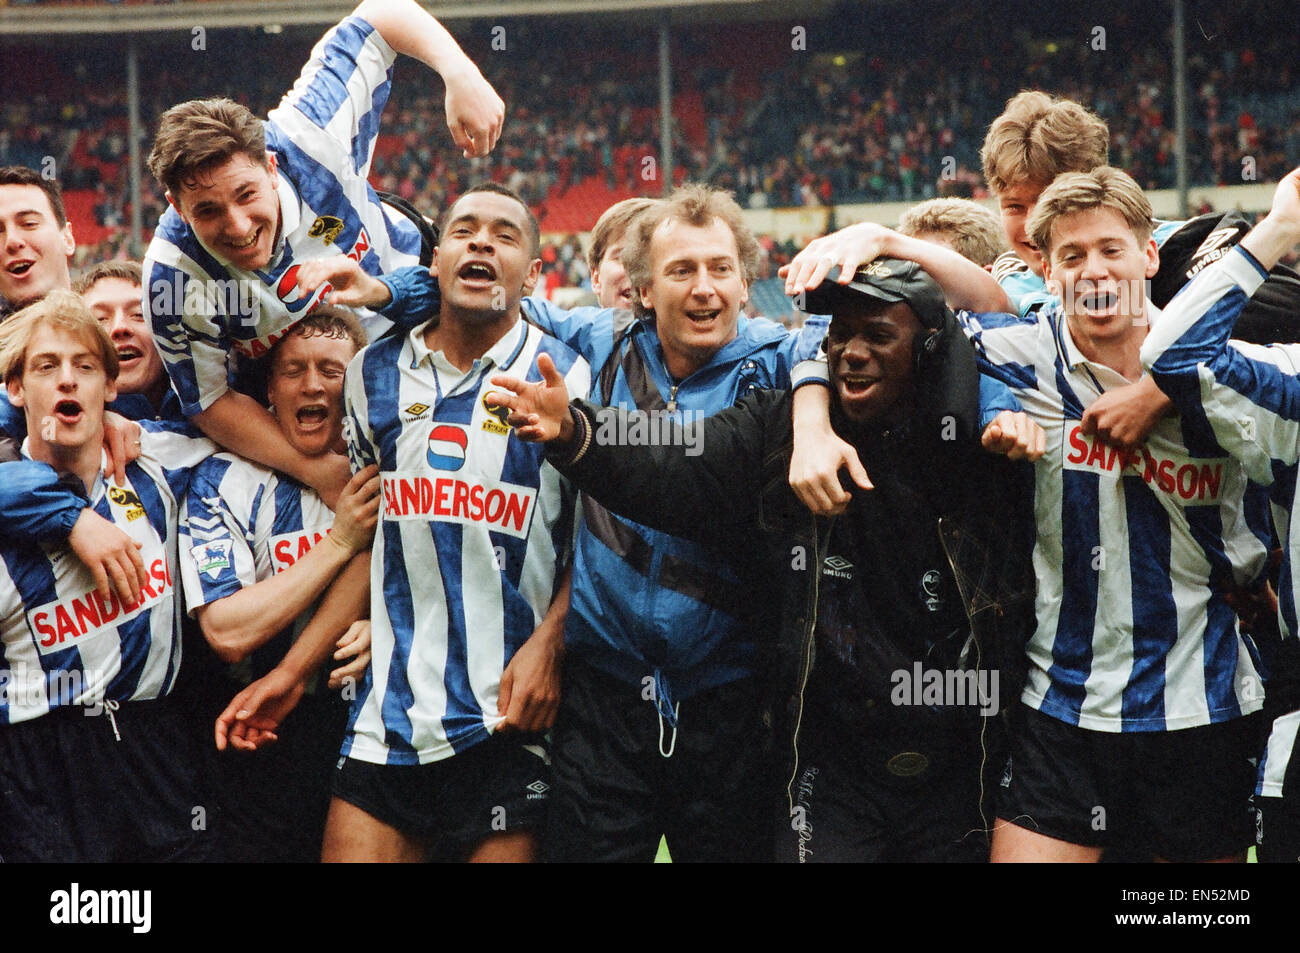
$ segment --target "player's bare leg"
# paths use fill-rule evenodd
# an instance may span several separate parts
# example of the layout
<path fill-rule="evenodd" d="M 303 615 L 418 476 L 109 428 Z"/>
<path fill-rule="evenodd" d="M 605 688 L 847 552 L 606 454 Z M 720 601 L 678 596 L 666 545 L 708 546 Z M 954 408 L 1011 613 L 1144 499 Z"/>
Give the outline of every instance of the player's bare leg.
<path fill-rule="evenodd" d="M 536 857 L 536 836 L 530 831 L 515 831 L 496 834 L 479 843 L 469 854 L 466 859 L 468 863 L 533 863 Z"/>
<path fill-rule="evenodd" d="M 999 818 L 994 827 L 990 861 L 996 863 L 1030 862 L 1035 863 L 1097 863 L 1103 853 L 1101 848 L 1075 844 L 1054 838 L 1024 828 Z"/>
<path fill-rule="evenodd" d="M 327 818 L 322 849 L 322 863 L 355 862 L 394 862 L 417 863 L 427 860 L 429 853 L 427 846 L 379 820 L 353 804 L 336 797 L 332 799 Z"/>

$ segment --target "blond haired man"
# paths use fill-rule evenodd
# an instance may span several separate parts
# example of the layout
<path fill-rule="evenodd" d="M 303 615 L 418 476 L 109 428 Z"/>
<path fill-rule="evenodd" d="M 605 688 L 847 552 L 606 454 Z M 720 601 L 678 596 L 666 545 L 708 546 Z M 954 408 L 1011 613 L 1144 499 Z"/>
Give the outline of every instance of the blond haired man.
<path fill-rule="evenodd" d="M 175 601 L 178 505 L 191 468 L 214 449 L 210 443 L 144 422 L 140 457 L 126 466 L 126 481 L 111 486 L 102 474 L 103 406 L 115 396 L 119 365 L 116 349 L 87 307 L 71 292 L 53 291 L 41 302 L 19 312 L 0 327 L 0 364 L 10 401 L 25 413 L 28 432 L 24 454 L 53 468 L 84 493 L 94 511 L 137 540 L 148 575 L 132 601 L 97 592 L 94 576 L 65 546 L 36 547 L 29 542 L 0 542 L 3 582 L 0 586 L 0 684 L 0 857 L 27 861 L 198 860 L 212 856 L 213 841 L 192 824 L 195 806 L 203 805 L 197 753 L 170 696 L 181 660 Z"/>
<path fill-rule="evenodd" d="M 1105 167 L 1061 176 L 1041 193 L 1026 235 L 1042 255 L 1046 282 L 1059 303 L 1041 310 L 1032 324 L 1012 316 L 962 315 L 986 372 L 1003 379 L 1048 433 L 1047 453 L 1037 464 L 1035 502 L 1038 623 L 1027 649 L 1029 676 L 1015 724 L 993 845 L 993 860 L 1096 860 L 1107 846 L 1140 846 L 1167 860 L 1242 860 L 1252 835 L 1249 805 L 1256 712 L 1263 703 L 1257 673 L 1226 597 L 1231 588 L 1256 583 L 1264 570 L 1267 543 L 1248 525 L 1244 474 L 1196 420 L 1163 418 L 1136 452 L 1104 447 L 1079 425 L 1085 410 L 1106 392 L 1140 377 L 1139 351 L 1150 327 L 1161 318 L 1143 291 L 1159 264 L 1150 205 L 1135 181 L 1119 170 Z"/>
<path fill-rule="evenodd" d="M 956 198 L 935 198 L 911 207 L 899 220 L 898 233 L 945 246 L 987 270 L 991 268 L 995 260 L 1009 249 L 997 216 L 985 207 L 971 200 Z"/>

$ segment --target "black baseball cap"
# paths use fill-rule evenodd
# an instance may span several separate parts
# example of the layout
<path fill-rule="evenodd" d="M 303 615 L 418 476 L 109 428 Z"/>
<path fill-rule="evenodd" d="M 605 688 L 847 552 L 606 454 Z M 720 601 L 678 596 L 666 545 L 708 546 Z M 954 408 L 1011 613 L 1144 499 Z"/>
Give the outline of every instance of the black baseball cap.
<path fill-rule="evenodd" d="M 841 271 L 838 267 L 832 270 L 818 287 L 804 292 L 804 312 L 815 314 L 834 314 L 853 302 L 856 296 L 861 295 L 889 303 L 906 302 L 924 328 L 937 329 L 945 327 L 949 311 L 939 284 L 916 262 L 883 257 L 876 259 L 859 269 L 848 284 L 840 284 L 836 279 Z"/>

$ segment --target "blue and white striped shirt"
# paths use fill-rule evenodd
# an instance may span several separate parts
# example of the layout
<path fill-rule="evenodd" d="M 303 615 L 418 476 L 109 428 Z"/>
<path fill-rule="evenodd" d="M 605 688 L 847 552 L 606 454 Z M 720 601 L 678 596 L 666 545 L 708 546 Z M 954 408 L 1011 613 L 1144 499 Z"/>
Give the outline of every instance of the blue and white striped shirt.
<path fill-rule="evenodd" d="M 500 372 L 540 381 L 535 358 L 543 351 L 552 357 L 572 397 L 585 396 L 591 383 L 588 365 L 569 348 L 521 320 L 464 373 L 424 344 L 424 325 L 403 336 L 390 335 L 360 351 L 347 371 L 345 432 L 354 470 L 378 462 L 384 495 L 371 560 L 372 663 L 354 701 L 343 755 L 374 763 L 411 764 L 442 760 L 487 738 L 499 723 L 497 700 L 502 672 L 548 610 L 556 587 L 557 565 L 568 557 L 574 523 L 574 494 L 543 456 L 543 447 L 521 441 L 505 422 L 505 411 L 484 404 L 489 378 Z"/>
<path fill-rule="evenodd" d="M 295 285 L 300 262 L 345 254 L 355 259 L 368 274 L 376 275 L 419 262 L 420 237 L 415 225 L 399 214 L 386 214 L 367 180 L 382 111 L 390 91 L 394 51 L 367 21 L 349 16 L 320 40 L 293 88 L 269 115 L 266 125 L 267 149 L 276 157 L 281 224 L 271 262 L 264 270 L 248 271 L 224 263 L 203 246 L 173 208 L 165 211 L 144 261 L 144 306 L 169 375 L 188 416 L 204 410 L 228 390 L 231 349 L 251 358 L 260 357 L 316 304 L 325 288 L 301 295 Z M 373 339 L 392 325 L 385 317 L 366 315 L 367 329 Z"/>
<path fill-rule="evenodd" d="M 180 558 L 186 610 L 192 615 L 198 608 L 234 594 L 289 568 L 329 532 L 335 515 L 311 489 L 241 457 L 222 452 L 203 462 L 193 473 L 182 514 Z M 291 635 L 295 639 L 311 616 L 311 609 L 294 622 Z"/>
<path fill-rule="evenodd" d="M 959 314 L 979 353 L 981 370 L 1004 381 L 1046 433 L 1046 454 L 1036 463 L 1035 514 L 1038 530 L 1033 557 L 1038 580 L 1035 633 L 1027 647 L 1031 668 L 1022 701 L 1044 713 L 1087 729 L 1106 731 L 1163 731 L 1222 722 L 1261 708 L 1262 694 L 1249 648 L 1237 633 L 1235 614 L 1223 597 L 1226 590 L 1258 579 L 1266 560 L 1267 527 L 1251 525 L 1243 499 L 1246 475 L 1208 429 L 1189 416 L 1159 421 L 1140 450 L 1128 455 L 1081 433 L 1082 413 L 1106 390 L 1130 383 L 1118 372 L 1084 357 L 1074 342 L 1059 304 L 1049 304 L 1031 321 L 1012 315 Z M 1157 328 L 1163 318 L 1148 301 L 1147 316 Z"/>
<path fill-rule="evenodd" d="M 120 487 L 97 474 L 91 493 L 90 507 L 142 544 L 140 552 L 148 576 L 135 609 L 126 609 L 115 592 L 107 600 L 96 595 L 93 575 L 67 546 L 0 542 L 0 723 L 17 723 L 47 714 L 52 708 L 161 698 L 171 692 L 181 661 L 181 643 L 178 636 L 179 608 L 174 586 L 177 571 L 177 517 L 191 468 L 216 449 L 208 440 L 184 435 L 150 421 L 142 421 L 142 456 L 126 466 L 127 484 Z"/>
<path fill-rule="evenodd" d="M 1228 339 L 1249 298 L 1265 280 L 1267 273 L 1249 253 L 1238 246 L 1201 272 L 1168 304 L 1162 324 L 1151 332 L 1142 349 L 1142 361 L 1185 416 L 1196 416 L 1226 450 L 1241 462 L 1251 479 L 1269 488 L 1273 519 L 1283 551 L 1278 583 L 1279 621 L 1284 638 L 1298 636 L 1295 568 L 1300 545 L 1293 525 L 1300 443 L 1300 345 L 1261 346 Z M 1300 711 L 1276 719 L 1260 770 L 1259 794 L 1279 797 L 1300 722 Z"/>

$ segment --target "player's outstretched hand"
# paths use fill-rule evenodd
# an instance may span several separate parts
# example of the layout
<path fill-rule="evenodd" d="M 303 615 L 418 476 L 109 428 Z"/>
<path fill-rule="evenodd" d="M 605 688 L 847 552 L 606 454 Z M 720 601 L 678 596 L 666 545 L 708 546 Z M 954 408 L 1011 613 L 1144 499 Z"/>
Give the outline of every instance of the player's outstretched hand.
<path fill-rule="evenodd" d="M 354 681 L 361 677 L 371 660 L 371 620 L 359 620 L 354 622 L 336 644 L 336 650 L 333 655 L 334 660 L 345 663 L 329 672 L 328 689 L 335 690 L 342 688 L 349 680 Z"/>
<path fill-rule="evenodd" d="M 305 686 L 277 668 L 240 691 L 215 722 L 215 741 L 217 749 L 224 751 L 228 743 L 237 750 L 252 751 L 279 739 L 275 731 L 300 700 Z"/>
<path fill-rule="evenodd" d="M 130 420 L 115 412 L 105 411 L 104 418 L 104 446 L 107 458 L 104 474 L 106 478 L 113 478 L 119 487 L 126 483 L 125 466 L 140 457 L 142 450 L 142 429 L 138 422 Z"/>
<path fill-rule="evenodd" d="M 83 510 L 74 525 L 68 539 L 69 546 L 94 577 L 97 593 L 106 603 L 114 590 L 126 609 L 134 609 L 147 579 L 146 569 L 140 554 L 142 543 L 136 541 L 111 522 L 88 508 Z"/>
<path fill-rule="evenodd" d="M 1089 406 L 1081 420 L 1082 433 L 1089 435 L 1095 434 L 1102 442 L 1123 450 L 1134 450 L 1143 443 L 1152 429 L 1173 407 L 1172 403 L 1150 377 L 1144 377 L 1139 382 L 1107 391 Z"/>
<path fill-rule="evenodd" d="M 345 255 L 337 255 L 326 258 L 307 261 L 300 266 L 297 278 L 297 289 L 304 294 L 311 294 L 323 285 L 329 287 L 322 299 L 327 304 L 353 308 L 365 307 L 375 309 L 385 306 L 391 302 L 392 296 L 386 285 L 377 278 L 366 273 L 357 262 Z"/>
<path fill-rule="evenodd" d="M 985 430 L 982 436 L 982 445 L 988 451 L 1004 455 L 1013 460 L 1037 461 L 1045 453 L 1045 434 L 1041 427 L 1024 412 L 1014 412 L 1007 410 L 998 414 Z"/>
<path fill-rule="evenodd" d="M 508 421 L 521 439 L 532 442 L 546 442 L 557 438 L 566 439 L 572 434 L 574 425 L 569 408 L 569 394 L 563 377 L 558 371 L 549 355 L 543 353 L 538 356 L 537 366 L 544 379 L 540 382 L 530 382 L 508 375 L 494 375 L 489 382 L 502 390 L 492 391 L 485 395 L 485 403 L 489 406 L 505 407 L 509 410 Z"/>
<path fill-rule="evenodd" d="M 459 68 L 443 73 L 446 90 L 446 120 L 456 145 L 463 150 L 465 158 L 486 157 L 496 145 L 503 128 L 505 110 L 503 101 L 474 64 L 467 59 Z"/>
<path fill-rule="evenodd" d="M 895 234 L 892 230 L 873 223 L 859 223 L 814 240 L 777 272 L 785 281 L 785 294 L 793 295 L 818 287 L 834 267 L 841 267 L 838 283 L 847 284 L 861 266 L 887 253 L 888 243 Z"/>
<path fill-rule="evenodd" d="M 352 555 L 367 547 L 372 540 L 377 522 L 380 497 L 380 481 L 378 465 L 372 464 L 355 473 L 340 495 L 329 537 L 335 543 Z"/>

